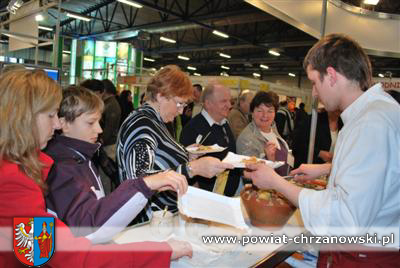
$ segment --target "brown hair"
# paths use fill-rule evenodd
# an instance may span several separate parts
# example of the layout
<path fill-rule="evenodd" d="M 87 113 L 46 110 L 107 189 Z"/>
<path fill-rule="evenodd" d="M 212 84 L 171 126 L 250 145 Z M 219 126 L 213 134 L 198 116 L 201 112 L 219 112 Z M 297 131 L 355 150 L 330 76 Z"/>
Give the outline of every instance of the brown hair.
<path fill-rule="evenodd" d="M 333 67 L 338 72 L 343 75 L 349 80 L 357 82 L 362 91 L 367 90 L 372 84 L 372 71 L 371 64 L 368 57 L 359 44 L 348 36 L 341 34 L 330 34 L 320 40 L 310 49 L 305 58 L 303 64 L 304 70 L 309 65 L 320 74 L 320 80 L 322 81 L 328 67 Z"/>
<path fill-rule="evenodd" d="M 88 112 L 90 113 L 100 111 L 98 112 L 102 113 L 104 108 L 104 104 L 100 97 L 91 91 L 81 86 L 69 86 L 67 89 L 63 90 L 63 98 L 60 107 L 58 115 L 61 119 L 62 116 L 68 122 L 72 122 L 78 117 L 84 113 Z"/>
<path fill-rule="evenodd" d="M 33 179 L 40 187 L 45 188 L 41 173 L 42 165 L 39 160 L 39 152 L 40 148 L 39 139 L 39 135 L 36 122 L 37 114 L 48 111 L 58 106 L 61 100 L 61 90 L 58 84 L 48 77 L 44 71 L 40 70 L 15 70 L 4 73 L 0 77 L 0 164 L 3 159 L 17 164 L 22 171 L 29 177 Z"/>
<path fill-rule="evenodd" d="M 174 97 L 191 98 L 193 95 L 193 90 L 192 85 L 189 78 L 185 73 L 181 71 L 179 67 L 175 65 L 167 65 L 156 73 L 154 77 L 150 81 L 147 86 L 146 98 L 150 100 L 155 101 L 158 93 L 165 97 Z"/>

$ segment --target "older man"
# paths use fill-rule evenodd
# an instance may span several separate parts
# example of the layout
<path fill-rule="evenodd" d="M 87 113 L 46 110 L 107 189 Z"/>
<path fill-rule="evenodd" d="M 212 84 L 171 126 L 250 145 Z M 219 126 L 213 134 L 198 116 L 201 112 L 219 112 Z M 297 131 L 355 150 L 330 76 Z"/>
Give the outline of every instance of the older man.
<path fill-rule="evenodd" d="M 227 119 L 228 119 L 230 126 L 234 135 L 235 139 L 237 139 L 241 132 L 249 123 L 249 114 L 250 104 L 254 96 L 254 92 L 249 90 L 244 90 L 239 94 L 238 99 L 238 103 L 236 107 L 233 107 L 229 114 Z"/>
<path fill-rule="evenodd" d="M 235 140 L 227 120 L 231 105 L 230 101 L 231 97 L 230 91 L 227 87 L 215 81 L 207 85 L 202 94 L 203 110 L 190 121 L 183 129 L 180 141 L 184 146 L 199 142 L 205 145 L 210 145 L 217 144 L 223 147 L 228 147 L 224 152 L 209 154 L 222 160 L 229 151 L 236 152 Z M 239 184 L 239 170 L 233 170 L 228 173 L 223 173 L 217 178 L 208 179 L 197 175 L 196 179 L 200 187 L 205 190 L 218 192 L 231 197 L 235 194 Z"/>

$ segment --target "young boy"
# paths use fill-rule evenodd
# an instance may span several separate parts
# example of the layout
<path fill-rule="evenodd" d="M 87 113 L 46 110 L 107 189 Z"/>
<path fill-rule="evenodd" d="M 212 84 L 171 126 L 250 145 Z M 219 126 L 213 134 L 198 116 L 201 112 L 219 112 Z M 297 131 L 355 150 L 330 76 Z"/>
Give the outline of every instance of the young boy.
<path fill-rule="evenodd" d="M 76 236 L 85 236 L 94 243 L 108 242 L 113 236 L 127 226 L 145 206 L 155 190 L 175 190 L 179 189 L 179 193 L 184 193 L 188 187 L 185 177 L 175 172 L 171 171 L 160 173 L 135 180 L 128 180 L 124 182 L 108 196 L 105 195 L 99 175 L 91 159 L 100 146 L 97 139 L 102 130 L 99 124 L 104 105 L 100 97 L 85 88 L 72 86 L 64 91 L 59 113 L 62 133 L 49 142 L 45 152 L 53 158 L 55 162 L 48 178 L 48 193 L 46 197 L 46 201 L 49 212 L 55 215 L 71 227 L 80 227 L 72 229 Z"/>

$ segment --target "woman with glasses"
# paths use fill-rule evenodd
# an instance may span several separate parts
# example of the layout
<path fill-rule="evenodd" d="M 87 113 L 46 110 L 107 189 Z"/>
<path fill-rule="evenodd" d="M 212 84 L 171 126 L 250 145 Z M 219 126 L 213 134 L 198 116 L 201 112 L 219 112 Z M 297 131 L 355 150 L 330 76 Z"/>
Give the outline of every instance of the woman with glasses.
<path fill-rule="evenodd" d="M 209 178 L 227 169 L 232 169 L 233 165 L 222 163 L 218 158 L 204 157 L 190 161 L 191 157 L 185 148 L 174 139 L 167 130 L 166 123 L 172 122 L 177 115 L 182 114 L 184 108 L 193 94 L 193 88 L 188 76 L 176 66 L 168 65 L 161 69 L 148 83 L 146 94 L 146 102 L 143 106 L 131 113 L 122 125 L 118 136 L 117 147 L 117 158 L 119 173 L 121 181 L 138 178 L 171 169 L 187 177 L 189 184 L 194 184 L 192 177 L 198 175 Z M 142 212 L 137 216 L 133 222 L 135 224 L 149 221 L 152 216 L 152 211 L 167 209 L 172 212 L 177 212 L 177 200 L 176 193 L 169 191 L 156 193 Z"/>
<path fill-rule="evenodd" d="M 250 111 L 252 115 L 252 120 L 241 133 L 238 138 L 236 144 L 238 153 L 243 155 L 254 156 L 273 161 L 287 161 L 289 147 L 273 126 L 276 112 L 278 108 L 278 104 L 276 94 L 271 92 L 264 92 L 260 91 L 254 97 L 250 105 Z M 289 168 L 287 164 L 275 170 L 281 175 L 284 176 L 288 174 Z"/>

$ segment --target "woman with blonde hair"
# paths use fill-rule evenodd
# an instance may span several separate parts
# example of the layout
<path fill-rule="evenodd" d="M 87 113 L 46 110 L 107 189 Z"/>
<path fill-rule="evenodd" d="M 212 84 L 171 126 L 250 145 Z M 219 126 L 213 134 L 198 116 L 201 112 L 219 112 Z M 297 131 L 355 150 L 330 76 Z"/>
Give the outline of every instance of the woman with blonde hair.
<path fill-rule="evenodd" d="M 175 65 L 168 65 L 157 72 L 147 85 L 146 98 L 146 103 L 138 109 L 131 113 L 121 126 L 117 143 L 117 157 L 120 180 L 137 179 L 146 175 L 167 170 L 173 170 L 186 176 L 190 185 L 195 183 L 190 179 L 197 175 L 210 178 L 228 168 L 232 169 L 233 165 L 222 163 L 219 159 L 212 157 L 203 157 L 190 161 L 188 151 L 172 137 L 167 129 L 166 123 L 172 122 L 176 116 L 182 113 L 193 94 L 193 89 L 189 77 Z M 167 209 L 173 213 L 177 211 L 177 198 L 175 192 L 165 191 L 160 193 L 156 193 L 146 207 L 134 220 L 133 224 L 149 221 L 152 216 L 152 211 Z"/>
<path fill-rule="evenodd" d="M 47 175 L 53 163 L 52 159 L 41 151 L 52 137 L 55 130 L 60 128 L 60 124 L 57 114 L 61 99 L 61 88 L 42 71 L 36 70 L 18 70 L 8 72 L 0 76 L 0 225 L 0 242 L 2 246 L 0 254 L 0 267 L 14 267 L 20 265 L 12 252 L 13 217 L 51 217 L 46 211 L 44 197 Z M 53 266 L 83 267 L 102 266 L 169 266 L 170 259 L 175 259 L 185 255 L 191 255 L 190 245 L 184 242 L 172 241 L 165 243 L 154 243 L 148 242 L 127 244 L 122 246 L 116 245 L 92 246 L 88 239 L 82 238 L 75 238 L 67 227 L 60 220 L 56 219 L 55 231 L 55 254 L 48 263 Z"/>

